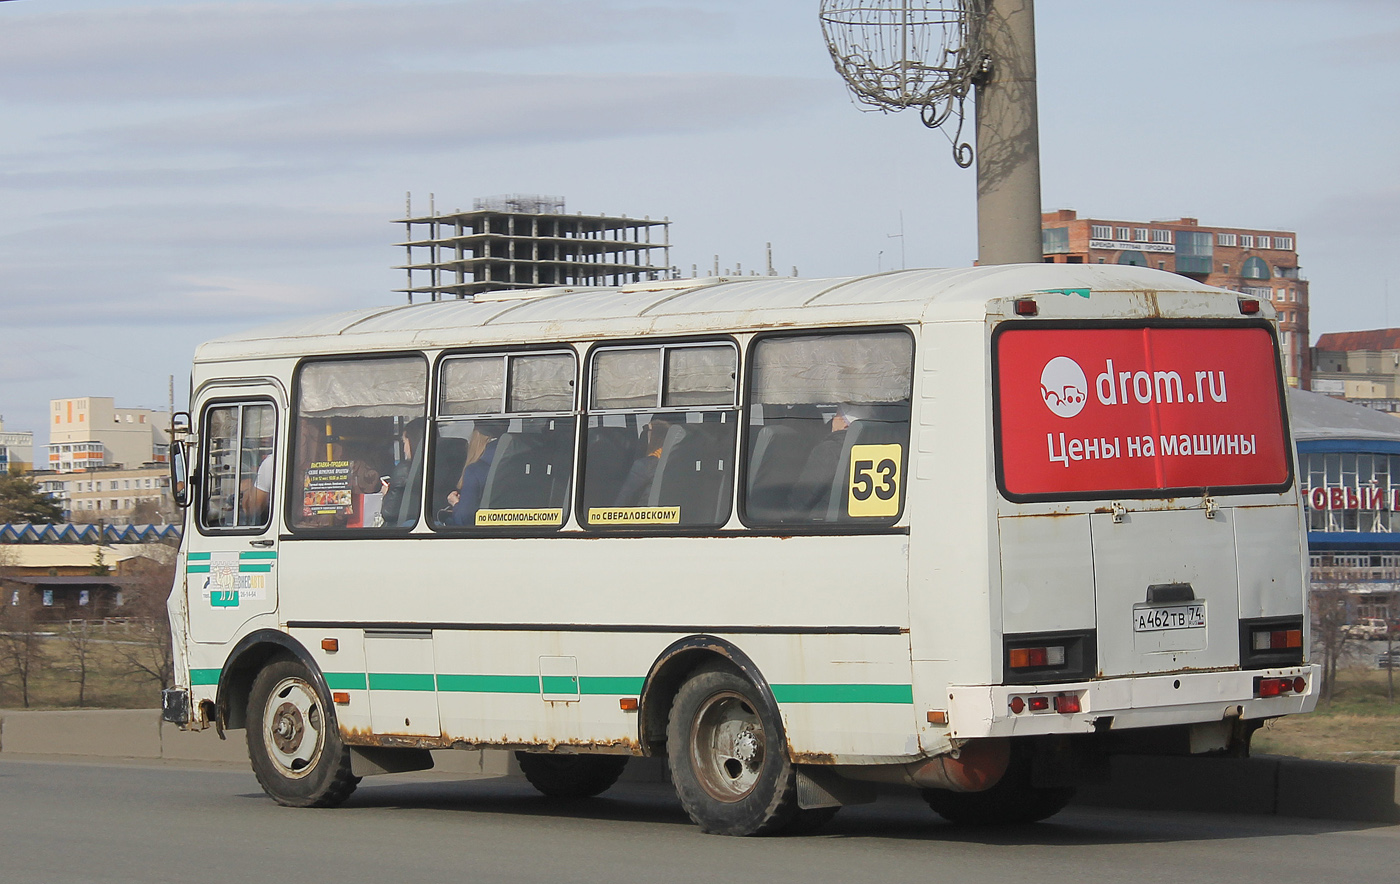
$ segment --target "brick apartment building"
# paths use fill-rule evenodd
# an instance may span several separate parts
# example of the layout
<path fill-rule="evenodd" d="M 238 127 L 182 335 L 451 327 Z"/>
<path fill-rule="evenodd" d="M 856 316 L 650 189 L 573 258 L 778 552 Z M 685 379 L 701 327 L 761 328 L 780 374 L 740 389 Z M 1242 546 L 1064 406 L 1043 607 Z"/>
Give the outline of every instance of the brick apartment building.
<path fill-rule="evenodd" d="M 1112 263 L 1144 266 L 1174 272 L 1202 282 L 1272 302 L 1279 320 L 1286 378 L 1291 386 L 1310 389 L 1309 333 L 1308 328 L 1309 283 L 1300 275 L 1295 232 L 1249 228 L 1202 226 L 1196 218 L 1149 222 L 1079 218 L 1075 210 L 1059 210 L 1042 215 L 1043 254 L 1048 263 Z"/>

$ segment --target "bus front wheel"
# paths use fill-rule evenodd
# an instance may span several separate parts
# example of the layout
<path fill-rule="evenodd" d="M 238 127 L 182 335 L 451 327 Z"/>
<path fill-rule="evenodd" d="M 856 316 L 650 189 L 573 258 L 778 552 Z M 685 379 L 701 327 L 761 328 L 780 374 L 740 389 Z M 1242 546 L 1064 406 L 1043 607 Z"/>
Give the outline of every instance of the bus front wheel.
<path fill-rule="evenodd" d="M 597 796 L 610 788 L 621 775 L 630 756 L 604 755 L 555 755 L 538 753 L 516 752 L 516 759 L 525 777 L 537 791 L 548 797 L 560 800 L 575 800 Z"/>
<path fill-rule="evenodd" d="M 799 819 L 795 771 L 787 755 L 781 723 L 768 709 L 756 687 L 747 679 L 727 667 L 715 665 L 701 668 L 682 685 L 674 700 L 667 730 L 667 749 L 672 779 L 681 803 L 693 821 L 707 833 L 733 835 L 773 834 L 796 825 Z"/>
<path fill-rule="evenodd" d="M 341 804 L 354 790 L 360 779 L 352 774 L 349 750 L 341 740 L 333 709 L 322 694 L 312 674 L 300 662 L 284 659 L 272 662 L 259 672 L 251 688 L 247 718 L 247 742 L 252 769 L 263 790 L 280 805 L 299 807 L 327 807 Z"/>

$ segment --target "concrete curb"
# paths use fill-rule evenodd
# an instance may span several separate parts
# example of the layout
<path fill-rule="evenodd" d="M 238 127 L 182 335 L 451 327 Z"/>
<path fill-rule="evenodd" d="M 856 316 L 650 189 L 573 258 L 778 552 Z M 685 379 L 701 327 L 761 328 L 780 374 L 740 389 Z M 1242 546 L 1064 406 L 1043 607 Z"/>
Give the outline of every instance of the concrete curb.
<path fill-rule="evenodd" d="M 1393 765 L 1312 761 L 1274 756 L 1239 759 L 1204 757 L 1121 756 L 1113 758 L 1110 782 L 1080 788 L 1077 804 L 1137 809 L 1253 814 L 1369 822 L 1400 823 L 1400 769 Z M 213 731 L 187 732 L 160 720 L 159 710 L 78 710 L 74 711 L 0 711 L 0 758 L 32 756 L 159 760 L 247 764 L 247 754 L 242 730 L 221 741 Z M 490 750 L 434 751 L 435 771 L 461 778 L 516 776 L 521 774 L 511 751 Z M 666 769 L 662 759 L 634 759 L 622 780 L 633 782 L 666 782 Z"/>

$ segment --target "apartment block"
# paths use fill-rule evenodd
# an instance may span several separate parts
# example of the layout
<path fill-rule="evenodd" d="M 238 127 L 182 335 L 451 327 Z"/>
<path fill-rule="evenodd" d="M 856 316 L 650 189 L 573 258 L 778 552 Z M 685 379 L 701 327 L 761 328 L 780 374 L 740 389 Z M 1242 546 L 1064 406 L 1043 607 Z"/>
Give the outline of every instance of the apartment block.
<path fill-rule="evenodd" d="M 1075 210 L 1060 210 L 1042 214 L 1043 260 L 1053 263 L 1111 263 L 1149 267 L 1171 272 L 1272 303 L 1277 310 L 1287 383 L 1303 389 L 1310 389 L 1309 330 L 1309 283 L 1300 275 L 1296 232 L 1253 228 L 1204 226 L 1195 218 L 1145 222 L 1078 217 Z"/>
<path fill-rule="evenodd" d="M 145 464 L 167 462 L 169 453 L 169 438 L 164 427 L 169 418 L 167 413 L 143 408 L 122 408 L 115 406 L 113 399 L 105 396 L 50 400 L 50 436 L 46 468 L 61 472 L 107 467 L 137 468 Z"/>
<path fill-rule="evenodd" d="M 0 416 L 0 473 L 7 472 L 12 469 L 17 469 L 23 472 L 33 469 L 33 447 L 34 433 L 30 431 L 4 431 L 3 416 Z"/>

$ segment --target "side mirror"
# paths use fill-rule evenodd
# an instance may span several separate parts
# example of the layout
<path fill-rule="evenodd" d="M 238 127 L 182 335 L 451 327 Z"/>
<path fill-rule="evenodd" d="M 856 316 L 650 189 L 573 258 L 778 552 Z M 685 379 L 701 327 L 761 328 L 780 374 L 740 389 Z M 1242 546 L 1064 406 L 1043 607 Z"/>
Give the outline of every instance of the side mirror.
<path fill-rule="evenodd" d="M 182 438 L 172 442 L 170 463 L 172 499 L 176 505 L 182 509 L 188 507 L 191 500 L 191 486 L 189 480 L 189 474 L 188 463 L 189 451 L 187 443 Z"/>

